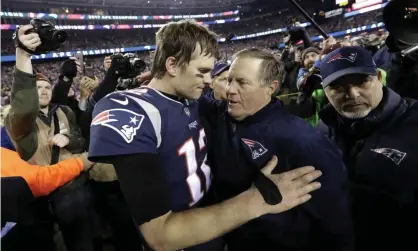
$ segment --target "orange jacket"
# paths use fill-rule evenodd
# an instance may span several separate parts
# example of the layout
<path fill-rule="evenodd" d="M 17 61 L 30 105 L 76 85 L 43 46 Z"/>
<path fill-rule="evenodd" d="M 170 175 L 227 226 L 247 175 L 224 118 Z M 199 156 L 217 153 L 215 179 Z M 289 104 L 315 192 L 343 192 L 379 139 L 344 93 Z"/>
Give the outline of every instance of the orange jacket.
<path fill-rule="evenodd" d="M 1 177 L 8 177 L 19 176 L 25 179 L 35 197 L 46 196 L 61 186 L 78 176 L 83 170 L 83 161 L 79 158 L 72 158 L 61 161 L 54 165 L 44 166 L 32 165 L 21 159 L 17 152 L 12 151 L 5 148 L 1 147 Z"/>

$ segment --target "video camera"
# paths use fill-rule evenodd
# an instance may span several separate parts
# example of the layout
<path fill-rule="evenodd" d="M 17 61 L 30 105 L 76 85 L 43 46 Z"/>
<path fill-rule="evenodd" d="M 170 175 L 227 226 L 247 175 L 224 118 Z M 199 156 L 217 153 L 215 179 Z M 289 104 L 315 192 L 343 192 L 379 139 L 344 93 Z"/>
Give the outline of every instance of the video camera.
<path fill-rule="evenodd" d="M 309 35 L 304 27 L 302 27 L 299 21 L 294 18 L 290 20 L 290 25 L 287 29 L 287 33 L 284 39 L 285 44 L 291 45 L 289 44 L 296 45 L 302 39 L 306 48 L 310 46 L 311 41 Z"/>
<path fill-rule="evenodd" d="M 140 84 L 136 77 L 141 74 L 146 70 L 146 63 L 137 56 L 139 55 L 132 53 L 128 53 L 124 54 L 118 53 L 114 53 L 116 54 L 111 55 L 112 62 L 112 66 L 119 76 L 118 83 L 116 89 L 119 90 L 123 90 L 132 89 L 140 86 Z"/>
<path fill-rule="evenodd" d="M 133 78 L 139 75 L 145 71 L 146 67 L 146 63 L 137 56 L 139 55 L 132 53 L 128 53 L 124 54 L 118 53 L 114 53 L 116 54 L 111 55 L 112 63 L 112 67 L 113 67 L 115 71 L 117 71 L 119 76 L 124 79 Z"/>
<path fill-rule="evenodd" d="M 39 19 L 33 19 L 29 22 L 33 27 L 33 29 L 27 31 L 25 34 L 36 33 L 39 35 L 41 41 L 41 45 L 36 48 L 35 51 L 31 51 L 22 44 L 17 37 L 18 29 L 13 36 L 16 45 L 31 54 L 35 54 L 37 55 L 47 53 L 56 50 L 60 48 L 62 44 L 66 42 L 68 38 L 68 34 L 65 31 L 56 29 L 54 25 L 49 22 L 45 20 Z"/>
<path fill-rule="evenodd" d="M 133 89 L 138 87 L 142 85 L 141 84 L 138 80 L 137 78 L 126 78 L 128 79 L 119 78 L 118 81 L 118 83 L 116 87 L 116 90 L 120 91 Z"/>
<path fill-rule="evenodd" d="M 390 51 L 395 52 L 402 51 L 402 55 L 404 56 L 418 50 L 418 5 L 416 1 L 410 0 L 401 0 L 397 1 L 390 1 L 384 9 L 383 14 L 383 20 L 385 24 L 386 28 L 390 34 L 387 39 L 386 43 L 390 50 Z"/>

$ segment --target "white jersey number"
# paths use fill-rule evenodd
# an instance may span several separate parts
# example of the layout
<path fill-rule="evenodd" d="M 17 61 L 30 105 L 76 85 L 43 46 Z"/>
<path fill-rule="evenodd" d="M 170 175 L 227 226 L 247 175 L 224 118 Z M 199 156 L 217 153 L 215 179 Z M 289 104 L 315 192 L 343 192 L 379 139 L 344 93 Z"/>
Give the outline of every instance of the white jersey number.
<path fill-rule="evenodd" d="M 204 160 L 200 167 L 205 177 L 199 177 L 197 170 L 198 167 L 196 157 L 196 147 L 192 137 L 190 138 L 179 148 L 178 153 L 179 156 L 185 156 L 185 159 L 188 172 L 188 176 L 186 180 L 187 184 L 188 184 L 191 197 L 191 201 L 189 206 L 191 206 L 198 202 L 203 196 L 205 192 L 202 186 L 202 183 L 205 182 L 206 191 L 210 187 L 211 181 L 211 171 L 210 167 L 206 164 L 207 156 L 205 156 Z M 204 141 L 205 133 L 203 129 L 201 129 L 199 135 L 199 146 L 198 150 L 200 151 L 205 148 L 205 143 Z"/>

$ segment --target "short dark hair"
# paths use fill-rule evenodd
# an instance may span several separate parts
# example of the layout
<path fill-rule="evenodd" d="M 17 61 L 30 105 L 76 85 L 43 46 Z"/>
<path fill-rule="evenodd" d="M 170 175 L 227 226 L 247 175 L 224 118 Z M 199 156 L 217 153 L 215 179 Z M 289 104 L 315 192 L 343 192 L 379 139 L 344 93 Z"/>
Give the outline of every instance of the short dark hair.
<path fill-rule="evenodd" d="M 159 29 L 156 35 L 156 49 L 154 55 L 152 69 L 152 75 L 157 78 L 162 78 L 166 72 L 166 68 L 165 64 L 168 57 L 175 57 L 178 61 L 178 65 L 182 66 L 189 63 L 192 59 L 192 55 L 198 45 L 200 46 L 202 54 L 218 57 L 218 52 L 217 35 L 206 27 L 199 24 L 192 20 L 183 20 L 181 21 L 168 23 Z"/>
<path fill-rule="evenodd" d="M 36 72 L 36 81 L 43 81 L 47 82 L 52 85 L 52 84 L 48 77 L 47 77 L 43 74 L 39 72 Z"/>
<path fill-rule="evenodd" d="M 262 61 L 259 71 L 260 80 L 263 86 L 267 86 L 271 84 L 275 80 L 277 80 L 279 85 L 275 92 L 276 95 L 280 89 L 283 81 L 285 77 L 286 71 L 285 73 L 284 63 L 277 57 L 271 53 L 255 48 L 245 49 L 240 51 L 233 55 L 233 60 L 239 57 L 249 57 L 259 59 L 263 60 Z"/>

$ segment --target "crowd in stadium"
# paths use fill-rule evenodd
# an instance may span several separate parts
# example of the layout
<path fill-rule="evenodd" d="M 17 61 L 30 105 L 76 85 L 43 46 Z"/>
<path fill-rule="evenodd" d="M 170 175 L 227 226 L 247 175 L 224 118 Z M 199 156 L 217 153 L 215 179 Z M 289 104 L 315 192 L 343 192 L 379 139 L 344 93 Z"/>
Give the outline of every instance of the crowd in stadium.
<path fill-rule="evenodd" d="M 117 48 L 151 45 L 156 41 L 153 36 L 155 31 L 145 30 L 129 30 L 127 31 L 118 31 L 111 33 L 107 31 L 97 31 L 93 33 L 88 33 L 84 31 L 72 32 L 69 33 L 70 38 L 68 43 L 63 45 L 59 51 L 64 51 L 90 49 Z M 280 15 L 276 16 L 261 17 L 236 23 L 212 26 L 213 30 L 223 38 L 230 34 L 239 35 L 249 34 L 271 30 L 285 27 L 291 16 Z M 226 44 L 221 44 L 220 49 L 220 61 L 228 61 L 234 53 L 242 49 L 252 47 L 266 49 L 272 49 L 273 52 L 279 55 L 281 50 L 275 49 L 283 40 L 283 33 L 251 39 L 238 41 Z M 337 19 L 336 22 L 328 23 L 322 27 L 327 32 L 339 31 L 380 22 L 380 18 L 376 18 L 382 14 L 378 11 L 353 17 L 349 19 Z M 9 90 L 12 82 L 12 78 L 13 66 L 2 66 L 2 91 L 1 95 L 2 99 L 2 104 L 8 104 L 10 94 Z M 62 62 L 43 62 L 35 65 L 40 72 L 44 72 L 55 84 L 59 75 L 56 70 Z M 15 49 L 13 45 L 12 36 L 12 32 L 4 32 L 2 38 L 2 55 L 9 55 L 14 53 Z M 103 79 L 104 74 L 103 67 L 103 58 L 93 58 L 92 62 L 94 66 L 95 74 L 99 79 Z M 149 52 L 140 52 L 139 55 L 149 66 L 150 60 Z M 310 27 L 306 29 L 310 36 L 315 36 L 319 35 L 315 28 Z M 368 41 L 369 32 L 361 35 Z M 373 39 L 379 39 L 382 43 L 385 36 L 379 36 Z M 346 38 L 336 38 L 343 41 Z M 305 19 L 298 15 L 301 20 Z M 320 47 L 321 43 L 316 43 Z"/>
<path fill-rule="evenodd" d="M 35 1 L 20 0 L 2 7 L 1 72 L 1 179 L 2 186 L 1 239 L 3 250 L 88 251 L 172 250 L 197 251 L 312 251 L 370 251 L 417 250 L 418 220 L 418 48 L 418 5 L 412 0 L 369 1 L 374 10 L 347 17 L 343 13 L 355 12 L 355 3 L 369 7 L 368 1 L 314 1 L 304 0 L 275 3 L 268 1 L 212 0 L 230 10 L 231 5 L 243 10 L 238 21 L 206 25 L 198 23 L 225 17 L 209 17 L 179 20 L 61 20 L 66 14 L 123 15 L 153 15 L 153 10 L 118 12 L 135 1 L 101 1 L 99 10 L 87 6 L 97 4 L 94 0 L 63 8 L 54 2 L 49 9 Z M 164 24 L 161 28 L 109 30 L 64 30 L 68 36 L 63 44 L 53 32 L 54 25 L 139 24 L 148 22 Z M 48 53 L 135 47 L 154 45 L 156 49 L 112 54 L 64 53 L 54 58 L 34 58 Z M 30 19 L 34 14 L 18 17 L 12 13 L 32 10 L 30 6 L 36 6 L 39 17 L 55 12 L 55 20 Z M 159 15 L 171 4 L 164 0 L 156 0 L 154 14 Z M 194 13 L 202 13 L 197 0 L 182 7 L 189 12 L 196 3 Z M 341 7 L 339 14 L 328 16 L 324 13 Z M 261 35 L 256 33 L 280 29 L 285 31 Z M 15 29 L 6 30 L 7 25 L 20 25 Z M 178 7 L 182 1 L 174 0 L 173 6 Z M 136 1 L 140 5 L 151 1 Z M 113 10 L 112 4 L 121 4 Z"/>

